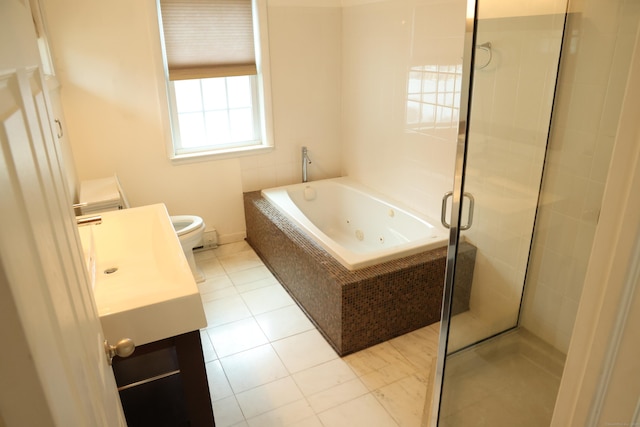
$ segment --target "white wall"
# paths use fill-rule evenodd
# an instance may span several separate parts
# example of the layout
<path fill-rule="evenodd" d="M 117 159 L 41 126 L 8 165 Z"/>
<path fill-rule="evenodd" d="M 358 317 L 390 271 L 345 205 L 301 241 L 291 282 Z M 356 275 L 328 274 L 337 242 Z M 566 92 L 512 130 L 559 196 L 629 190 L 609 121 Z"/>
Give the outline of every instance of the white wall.
<path fill-rule="evenodd" d="M 289 7 L 281 2 L 268 12 L 273 21 L 270 26 L 275 139 L 276 149 L 273 153 L 239 159 L 211 161 L 174 166 L 166 156 L 165 141 L 168 136 L 168 121 L 155 0 L 132 1 L 124 0 L 104 1 L 42 0 L 57 74 L 62 87 L 62 100 L 79 180 L 98 178 L 117 173 L 132 206 L 164 202 L 171 214 L 193 214 L 202 216 L 209 228 L 216 227 L 222 243 L 241 239 L 246 235 L 241 192 L 300 181 L 300 145 L 308 145 L 314 164 L 309 168 L 312 179 L 338 175 L 340 170 L 339 114 L 340 67 L 339 56 L 340 16 L 338 7 L 321 8 Z M 323 30 L 323 37 L 314 37 L 319 29 Z"/>
<path fill-rule="evenodd" d="M 301 146 L 307 146 L 313 163 L 308 167 L 309 180 L 339 176 L 341 163 L 340 138 L 341 57 L 341 7 L 332 0 L 269 0 L 270 50 L 272 73 L 272 86 L 276 140 L 276 151 L 271 154 L 241 158 L 243 189 L 248 191 L 293 183 L 301 181 Z"/>
<path fill-rule="evenodd" d="M 407 131 L 405 120 L 409 66 L 461 63 L 464 2 L 396 0 L 358 5 L 329 0 L 270 0 L 268 8 L 275 143 L 275 151 L 268 154 L 174 166 L 167 158 L 164 145 L 169 133 L 156 13 L 154 0 L 135 1 L 85 2 L 77 0 L 42 0 L 57 74 L 62 87 L 62 99 L 79 181 L 118 174 L 132 206 L 165 202 L 171 214 L 194 214 L 202 216 L 209 227 L 216 227 L 222 242 L 241 239 L 245 232 L 241 192 L 301 181 L 300 146 L 307 145 L 313 162 L 309 167 L 310 180 L 349 174 L 431 216 L 438 217 L 440 198 L 451 186 L 455 148 L 455 119 L 449 128 L 425 130 L 421 133 Z"/>
<path fill-rule="evenodd" d="M 440 201 L 445 192 L 452 189 L 457 125 L 457 114 L 446 124 L 436 125 L 434 118 L 424 118 L 421 129 L 416 130 L 408 113 L 410 68 L 422 66 L 454 66 L 462 63 L 462 46 L 464 31 L 465 1 L 437 1 L 390 0 L 374 2 L 344 1 L 343 14 L 343 99 L 342 106 L 343 174 L 353 176 L 365 184 L 437 220 L 440 216 Z M 447 76 L 434 72 L 424 77 L 430 83 L 447 85 Z M 454 107 L 454 100 L 440 100 L 439 110 Z M 454 85 L 455 75 L 448 82 Z"/>
<path fill-rule="evenodd" d="M 576 320 L 551 427 L 572 427 L 638 424 L 638 397 L 640 393 L 640 383 L 633 380 L 640 377 L 640 343 L 637 332 L 640 296 L 640 250 L 640 149 L 640 31 L 633 47 L 628 56 L 632 59 L 629 74 L 612 153 L 610 166 L 602 202 L 602 210 L 584 283 L 584 290 Z M 637 22 L 638 15 L 625 5 L 626 17 L 621 25 Z M 640 8 L 636 1 L 635 10 Z"/>
<path fill-rule="evenodd" d="M 626 84 L 631 55 L 640 18 L 640 5 L 634 0 L 586 0 L 582 2 L 573 2 L 573 14 L 568 21 L 567 44 L 564 52 L 552 131 L 543 186 L 543 203 L 540 209 L 526 288 L 521 324 L 563 352 L 567 351 L 572 333 L 599 214 Z"/>
<path fill-rule="evenodd" d="M 567 0 L 538 0 L 534 1 L 526 0 L 512 0 L 508 1 L 498 0 L 482 0 L 479 4 L 481 5 L 482 15 L 483 19 L 504 18 L 509 18 L 525 16 L 532 16 L 561 14 L 565 13 L 567 6 Z"/>

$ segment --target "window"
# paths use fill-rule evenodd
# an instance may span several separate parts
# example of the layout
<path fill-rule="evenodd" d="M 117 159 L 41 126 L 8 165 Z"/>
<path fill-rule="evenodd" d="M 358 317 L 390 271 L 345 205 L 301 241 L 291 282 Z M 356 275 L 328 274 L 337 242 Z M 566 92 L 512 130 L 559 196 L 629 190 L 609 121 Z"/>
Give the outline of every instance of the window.
<path fill-rule="evenodd" d="M 162 32 L 172 133 L 169 155 L 173 161 L 199 160 L 215 157 L 228 157 L 271 150 L 273 144 L 270 132 L 270 121 L 267 53 L 265 0 L 159 0 L 159 15 Z"/>

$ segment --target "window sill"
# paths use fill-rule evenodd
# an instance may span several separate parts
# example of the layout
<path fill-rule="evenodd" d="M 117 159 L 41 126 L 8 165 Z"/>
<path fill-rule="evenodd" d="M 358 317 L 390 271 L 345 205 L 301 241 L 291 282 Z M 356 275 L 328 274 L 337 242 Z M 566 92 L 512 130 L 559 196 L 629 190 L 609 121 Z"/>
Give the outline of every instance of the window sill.
<path fill-rule="evenodd" d="M 221 150 L 201 152 L 185 154 L 171 154 L 170 159 L 172 164 L 177 165 L 200 162 L 236 158 L 246 156 L 262 154 L 270 152 L 274 150 L 274 146 L 268 146 L 263 145 L 259 146 L 236 148 L 225 150 Z"/>

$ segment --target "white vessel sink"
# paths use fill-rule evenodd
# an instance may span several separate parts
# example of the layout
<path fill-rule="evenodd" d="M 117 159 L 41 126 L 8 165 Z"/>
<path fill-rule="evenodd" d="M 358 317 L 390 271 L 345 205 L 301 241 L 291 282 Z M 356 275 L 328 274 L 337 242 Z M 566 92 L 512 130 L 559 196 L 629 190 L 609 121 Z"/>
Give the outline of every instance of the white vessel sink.
<path fill-rule="evenodd" d="M 206 326 L 206 319 L 198 289 L 175 232 L 164 204 L 158 204 L 141 207 L 102 213 L 102 224 L 79 227 L 80 235 L 92 280 L 95 301 L 106 339 L 113 344 L 123 338 L 131 338 L 137 346 L 199 329 Z"/>

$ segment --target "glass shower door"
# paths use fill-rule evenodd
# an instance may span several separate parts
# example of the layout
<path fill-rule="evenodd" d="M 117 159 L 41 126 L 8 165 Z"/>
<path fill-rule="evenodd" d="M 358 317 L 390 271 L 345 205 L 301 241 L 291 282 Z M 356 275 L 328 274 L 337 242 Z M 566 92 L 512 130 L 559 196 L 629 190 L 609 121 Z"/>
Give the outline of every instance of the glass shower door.
<path fill-rule="evenodd" d="M 508 358 L 524 348 L 528 351 L 535 346 L 517 330 L 544 165 L 566 13 L 566 1 L 540 6 L 511 5 L 505 8 L 484 0 L 469 0 L 463 78 L 467 77 L 468 90 L 463 90 L 462 106 L 468 106 L 468 112 L 461 111 L 454 187 L 450 204 L 445 198 L 443 206 L 451 215 L 451 231 L 435 393 L 441 393 L 441 398 L 432 414 L 438 412 L 439 426 L 478 425 L 524 425 L 533 419 L 533 426 L 538 418 L 521 407 L 521 401 L 508 401 L 517 394 L 518 363 Z M 452 315 L 451 308 L 458 293 L 470 291 L 461 287 L 456 262 L 469 245 L 475 248 L 476 258 L 468 310 Z M 533 411 L 544 412 L 539 406 L 549 406 L 548 402 L 540 402 Z"/>

